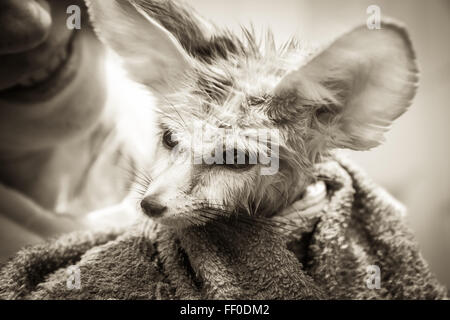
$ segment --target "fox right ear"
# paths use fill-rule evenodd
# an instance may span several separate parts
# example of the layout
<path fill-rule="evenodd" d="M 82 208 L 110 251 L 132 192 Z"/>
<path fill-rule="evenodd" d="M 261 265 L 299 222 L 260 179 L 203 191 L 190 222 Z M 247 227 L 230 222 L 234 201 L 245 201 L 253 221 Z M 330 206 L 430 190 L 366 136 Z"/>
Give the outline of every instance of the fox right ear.
<path fill-rule="evenodd" d="M 317 105 L 315 127 L 320 128 L 322 141 L 329 147 L 338 148 L 349 148 L 355 150 L 367 150 L 377 146 L 384 141 L 384 134 L 390 127 L 393 121 L 406 111 L 415 95 L 418 79 L 418 71 L 413 48 L 405 27 L 391 20 L 383 21 L 379 30 L 369 30 L 365 24 L 354 29 L 340 37 L 303 67 L 291 72 L 280 81 L 276 90 L 278 96 L 294 91 L 299 97 L 307 97 L 306 101 L 319 100 L 322 104 Z"/>
<path fill-rule="evenodd" d="M 181 80 L 183 75 L 191 69 L 193 65 L 192 60 L 174 36 L 146 13 L 134 0 L 86 0 L 92 22 L 99 37 L 123 59 L 125 67 L 135 81 L 150 87 L 158 93 L 162 94 L 172 91 L 176 86 L 176 82 Z"/>

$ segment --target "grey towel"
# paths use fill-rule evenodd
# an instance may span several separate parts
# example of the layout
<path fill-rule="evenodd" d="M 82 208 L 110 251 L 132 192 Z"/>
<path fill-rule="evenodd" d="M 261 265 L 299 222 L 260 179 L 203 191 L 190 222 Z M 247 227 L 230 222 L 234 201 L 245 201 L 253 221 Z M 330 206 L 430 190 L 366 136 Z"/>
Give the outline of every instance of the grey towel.
<path fill-rule="evenodd" d="M 411 234 L 402 221 L 402 207 L 383 190 L 377 186 L 358 169 L 347 161 L 340 159 L 317 166 L 317 178 L 326 181 L 328 204 L 319 214 L 310 216 L 299 214 L 297 218 L 264 220 L 224 221 L 203 227 L 191 228 L 178 233 L 147 220 L 129 230 L 98 233 L 85 232 L 67 235 L 57 240 L 21 251 L 0 270 L 0 298 L 15 299 L 269 299 L 446 299 L 446 291 L 430 272 Z M 80 287 L 67 286 L 74 269 L 79 270 Z M 379 274 L 379 282 L 374 280 Z"/>

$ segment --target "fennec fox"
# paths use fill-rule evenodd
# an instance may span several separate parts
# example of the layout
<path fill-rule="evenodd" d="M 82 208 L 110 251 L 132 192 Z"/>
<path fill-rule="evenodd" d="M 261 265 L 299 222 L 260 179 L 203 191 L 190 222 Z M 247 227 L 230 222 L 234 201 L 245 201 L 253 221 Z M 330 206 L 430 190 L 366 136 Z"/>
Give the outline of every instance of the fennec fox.
<path fill-rule="evenodd" d="M 144 212 L 161 223 L 178 227 L 204 224 L 212 220 L 235 216 L 269 217 L 286 207 L 315 179 L 311 169 L 334 149 L 368 150 L 380 144 L 386 131 L 394 120 L 405 112 L 415 94 L 418 77 L 414 52 L 404 27 L 392 22 L 383 22 L 380 30 L 370 30 L 364 25 L 351 30 L 320 51 L 312 52 L 295 40 L 277 48 L 270 31 L 262 42 L 256 39 L 253 31 L 243 28 L 242 37 L 215 27 L 183 3 L 167 0 L 110 0 L 87 2 L 98 35 L 122 58 L 124 67 L 132 79 L 156 95 L 160 136 L 154 168 L 147 168 L 152 178 L 145 182 L 141 204 Z"/>

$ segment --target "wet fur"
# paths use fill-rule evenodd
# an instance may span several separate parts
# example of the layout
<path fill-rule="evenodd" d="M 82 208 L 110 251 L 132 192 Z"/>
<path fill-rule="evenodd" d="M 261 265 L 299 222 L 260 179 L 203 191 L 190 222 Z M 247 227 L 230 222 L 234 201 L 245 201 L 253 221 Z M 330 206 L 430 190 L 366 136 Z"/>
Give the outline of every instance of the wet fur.
<path fill-rule="evenodd" d="M 404 29 L 394 24 L 384 24 L 393 39 L 405 48 L 405 63 L 400 65 L 392 78 L 405 92 L 387 92 L 386 97 L 399 100 L 394 111 L 378 112 L 365 111 L 353 122 L 354 112 L 350 110 L 352 92 L 360 90 L 354 85 L 360 80 L 364 83 L 371 74 L 365 72 L 365 61 L 361 58 L 361 66 L 349 64 L 348 68 L 339 69 L 321 62 L 322 55 L 294 39 L 278 49 L 270 32 L 262 39 L 258 39 L 252 29 L 242 28 L 242 38 L 226 30 L 221 30 L 200 17 L 183 2 L 146 0 L 135 1 L 117 0 L 118 7 L 128 14 L 136 8 L 155 24 L 159 24 L 172 35 L 184 51 L 178 66 L 184 70 L 165 73 L 157 80 L 143 76 L 141 70 L 130 72 L 133 78 L 154 92 L 158 98 L 157 111 L 161 135 L 168 129 L 175 133 L 180 144 L 188 149 L 192 147 L 192 133 L 195 124 L 202 125 L 206 123 L 216 128 L 230 128 L 243 131 L 253 129 L 276 129 L 280 131 L 279 151 L 280 168 L 276 175 L 260 176 L 257 165 L 245 171 L 235 172 L 220 166 L 188 165 L 172 164 L 169 160 L 172 154 L 161 144 L 157 148 L 155 164 L 141 181 L 143 197 L 155 197 L 171 209 L 170 214 L 160 219 L 164 223 L 180 227 L 192 224 L 201 224 L 225 216 L 272 216 L 293 202 L 307 185 L 314 181 L 314 165 L 326 157 L 332 149 L 342 147 L 364 150 L 378 145 L 391 122 L 405 111 L 414 95 L 417 71 L 409 39 Z M 116 41 L 95 17 L 98 10 L 93 6 L 91 12 L 100 35 L 106 35 L 107 44 Z M 251 152 L 257 152 L 267 147 L 256 142 L 243 140 L 236 143 Z M 347 62 L 339 42 L 336 42 L 334 60 Z M 112 46 L 127 62 L 127 53 L 120 52 L 126 41 L 126 36 L 123 42 Z M 381 87 L 382 75 L 375 74 L 373 88 Z M 358 70 L 362 70 L 359 80 L 352 78 L 358 76 Z"/>

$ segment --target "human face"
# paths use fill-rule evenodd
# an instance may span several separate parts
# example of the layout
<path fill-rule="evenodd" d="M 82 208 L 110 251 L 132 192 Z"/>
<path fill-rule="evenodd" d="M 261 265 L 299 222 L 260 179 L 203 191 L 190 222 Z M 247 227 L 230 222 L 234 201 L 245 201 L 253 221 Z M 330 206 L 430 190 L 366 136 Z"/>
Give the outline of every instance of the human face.
<path fill-rule="evenodd" d="M 46 34 L 37 45 L 12 53 L 0 54 L 0 152 L 6 155 L 15 151 L 24 152 L 54 147 L 63 142 L 77 137 L 87 132 L 98 122 L 104 106 L 105 92 L 103 80 L 103 49 L 89 25 L 87 14 L 82 0 L 38 0 L 37 3 L 50 12 L 51 24 L 47 26 Z M 76 4 L 82 9 L 82 21 L 81 30 L 71 30 L 66 27 L 66 20 L 70 16 L 66 13 L 68 6 Z"/>

